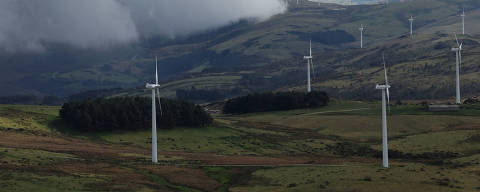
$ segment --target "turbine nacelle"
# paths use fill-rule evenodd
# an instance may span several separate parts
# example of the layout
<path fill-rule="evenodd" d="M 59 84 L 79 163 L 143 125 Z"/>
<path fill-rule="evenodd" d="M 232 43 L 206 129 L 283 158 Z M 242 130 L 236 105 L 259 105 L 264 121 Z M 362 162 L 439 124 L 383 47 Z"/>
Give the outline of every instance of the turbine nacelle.
<path fill-rule="evenodd" d="M 376 88 L 376 89 L 383 90 L 391 88 L 391 86 L 389 85 L 378 85 L 377 83 Z"/>
<path fill-rule="evenodd" d="M 160 87 L 160 85 L 158 84 L 153 84 L 147 83 L 146 86 L 147 89 L 156 89 Z"/>
<path fill-rule="evenodd" d="M 313 56 L 304 56 L 304 59 L 313 59 Z"/>
<path fill-rule="evenodd" d="M 366 25 L 361 24 L 361 26 L 359 28 L 360 32 L 361 31 L 365 30 L 366 26 Z"/>

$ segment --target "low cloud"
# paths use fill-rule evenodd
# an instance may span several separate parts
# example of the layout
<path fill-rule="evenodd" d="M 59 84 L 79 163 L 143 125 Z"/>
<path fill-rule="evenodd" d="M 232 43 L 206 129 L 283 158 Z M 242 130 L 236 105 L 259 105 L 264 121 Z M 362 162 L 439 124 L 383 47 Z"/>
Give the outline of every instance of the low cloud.
<path fill-rule="evenodd" d="M 141 36 L 165 35 L 173 38 L 178 35 L 187 35 L 192 33 L 225 25 L 243 18 L 254 18 L 260 20 L 265 20 L 272 16 L 283 12 L 287 8 L 283 0 L 154 0 L 43 0 L 39 1 L 23 0 L 1 0 L 0 5 L 0 48 L 8 52 L 25 51 L 43 51 L 45 42 L 62 43 L 84 48 L 97 48 L 117 44 L 134 42 Z"/>

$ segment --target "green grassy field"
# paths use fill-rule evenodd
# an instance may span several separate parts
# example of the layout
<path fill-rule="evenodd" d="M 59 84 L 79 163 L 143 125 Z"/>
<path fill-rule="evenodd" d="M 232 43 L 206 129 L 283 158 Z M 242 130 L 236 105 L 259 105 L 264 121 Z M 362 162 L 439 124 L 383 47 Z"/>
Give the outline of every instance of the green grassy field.
<path fill-rule="evenodd" d="M 231 116 L 223 115 L 216 116 L 214 125 L 206 128 L 182 128 L 170 130 L 159 130 L 158 135 L 160 165 L 150 165 L 150 130 L 134 132 L 82 133 L 71 131 L 58 121 L 58 107 L 5 105 L 0 105 L 0 154 L 1 184 L 6 191 L 66 191 L 104 190 L 127 191 L 419 191 L 480 191 L 480 125 L 479 114 L 475 106 L 465 106 L 460 112 L 434 113 L 424 111 L 420 105 L 392 106 L 389 117 L 389 147 L 398 154 L 390 159 L 391 169 L 381 168 L 381 160 L 377 155 L 381 149 L 380 103 L 345 101 L 333 101 L 329 107 Z"/>
<path fill-rule="evenodd" d="M 259 170 L 253 173 L 254 177 L 263 178 L 259 181 L 266 181 L 267 183 L 257 183 L 255 180 L 251 181 L 244 186 L 234 187 L 231 191 L 366 191 L 444 191 L 473 191 L 478 190 L 478 179 L 473 177 L 467 172 L 446 172 L 439 167 L 409 163 L 400 163 L 395 165 L 388 169 L 382 169 L 374 165 L 352 166 L 326 167 L 287 167 Z"/>

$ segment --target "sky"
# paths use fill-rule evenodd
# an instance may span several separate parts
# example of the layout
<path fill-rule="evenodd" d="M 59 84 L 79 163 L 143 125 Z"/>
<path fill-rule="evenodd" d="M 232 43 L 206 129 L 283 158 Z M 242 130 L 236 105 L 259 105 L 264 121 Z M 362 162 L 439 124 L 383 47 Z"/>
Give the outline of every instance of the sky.
<path fill-rule="evenodd" d="M 41 52 L 45 50 L 45 43 L 61 43 L 83 48 L 95 48 L 134 42 L 142 36 L 164 35 L 171 38 L 181 35 L 185 35 L 226 25 L 244 18 L 253 18 L 260 22 L 285 11 L 286 7 L 283 0 L 39 0 L 35 1 L 29 0 L 0 0 L 0 50 L 8 52 L 19 52 L 30 51 Z"/>

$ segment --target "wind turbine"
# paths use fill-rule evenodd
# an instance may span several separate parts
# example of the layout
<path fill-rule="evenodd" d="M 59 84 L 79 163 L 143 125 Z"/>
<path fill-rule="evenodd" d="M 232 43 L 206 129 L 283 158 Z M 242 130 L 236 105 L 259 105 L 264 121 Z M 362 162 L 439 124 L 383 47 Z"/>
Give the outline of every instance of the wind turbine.
<path fill-rule="evenodd" d="M 412 15 L 411 16 L 408 20 L 410 21 L 410 36 L 413 37 L 413 23 L 414 19 Z"/>
<path fill-rule="evenodd" d="M 365 29 L 365 25 L 364 27 L 362 23 L 360 29 L 359 27 L 361 37 L 360 41 L 361 39 L 360 44 L 360 48 L 363 48 L 363 32 Z"/>
<path fill-rule="evenodd" d="M 376 89 L 381 90 L 382 90 L 382 145 L 383 151 L 382 149 L 383 155 L 383 165 L 384 169 L 389 167 L 388 162 L 388 146 L 387 125 L 387 121 L 386 112 L 387 108 L 386 104 L 388 103 L 389 106 L 389 90 L 390 86 L 388 82 L 387 72 L 386 65 L 384 57 L 382 54 L 383 58 L 384 69 L 385 81 L 385 85 L 376 85 Z"/>
<path fill-rule="evenodd" d="M 456 42 L 458 47 L 455 47 L 450 50 L 454 51 L 456 54 L 456 104 L 460 104 L 461 103 L 460 86 L 460 74 L 461 58 L 461 54 L 463 43 L 459 43 L 456 33 L 455 36 Z"/>
<path fill-rule="evenodd" d="M 462 34 L 465 35 L 465 15 L 466 17 L 465 12 L 463 8 L 463 11 L 461 15 L 460 15 L 462 18 Z"/>
<path fill-rule="evenodd" d="M 312 48 L 311 39 L 310 41 L 310 55 L 308 56 L 303 56 L 305 57 L 303 58 L 307 60 L 307 92 L 310 93 L 311 91 L 311 70 L 310 68 L 311 66 L 313 71 L 313 63 Z"/>
<path fill-rule="evenodd" d="M 154 163 L 158 163 L 157 152 L 157 135 L 156 116 L 156 102 L 155 104 L 156 96 L 155 97 L 156 93 L 159 101 L 161 115 L 163 115 L 160 98 L 159 91 L 160 86 L 158 83 L 158 60 L 156 56 L 155 82 L 155 84 L 146 83 L 146 88 L 152 90 L 152 162 Z"/>

